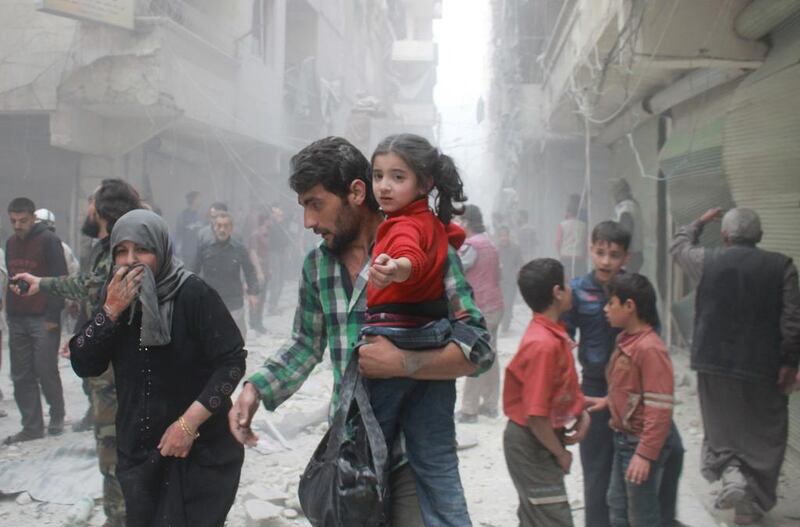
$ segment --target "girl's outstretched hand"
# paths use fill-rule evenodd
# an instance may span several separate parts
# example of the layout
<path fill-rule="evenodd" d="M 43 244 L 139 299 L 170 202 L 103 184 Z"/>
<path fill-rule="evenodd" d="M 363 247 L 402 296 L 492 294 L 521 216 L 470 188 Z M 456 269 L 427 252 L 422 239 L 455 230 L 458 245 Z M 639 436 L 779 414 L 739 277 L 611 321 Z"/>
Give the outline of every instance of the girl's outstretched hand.
<path fill-rule="evenodd" d="M 395 281 L 399 268 L 397 262 L 384 252 L 375 257 L 369 271 L 369 280 L 372 285 L 379 289 L 383 289 Z"/>

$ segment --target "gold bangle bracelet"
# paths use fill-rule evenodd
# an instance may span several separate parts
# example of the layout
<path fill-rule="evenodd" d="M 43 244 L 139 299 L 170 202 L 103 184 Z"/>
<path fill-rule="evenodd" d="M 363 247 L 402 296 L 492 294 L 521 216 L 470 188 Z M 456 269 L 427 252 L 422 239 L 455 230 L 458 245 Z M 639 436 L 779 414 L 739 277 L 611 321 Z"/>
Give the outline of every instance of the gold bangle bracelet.
<path fill-rule="evenodd" d="M 187 425 L 183 416 L 180 416 L 178 420 L 180 426 L 185 433 L 193 439 L 197 439 L 200 435 L 199 432 L 193 432 Z"/>

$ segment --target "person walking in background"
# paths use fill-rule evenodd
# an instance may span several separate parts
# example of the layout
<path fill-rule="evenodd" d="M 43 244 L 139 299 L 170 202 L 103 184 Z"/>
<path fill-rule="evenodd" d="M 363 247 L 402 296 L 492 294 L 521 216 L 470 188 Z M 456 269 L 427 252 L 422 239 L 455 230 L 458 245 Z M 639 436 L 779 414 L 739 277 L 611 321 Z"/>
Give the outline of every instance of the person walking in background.
<path fill-rule="evenodd" d="M 681 228 L 674 237 L 670 252 L 677 263 L 698 284 L 691 354 L 691 368 L 697 372 L 697 389 L 705 433 L 702 450 L 701 469 L 703 476 L 711 482 L 722 479 L 722 487 L 715 502 L 719 508 L 735 508 L 735 523 L 742 525 L 752 524 L 775 505 L 780 472 L 788 441 L 788 397 L 797 374 L 800 357 L 800 294 L 797 268 L 790 258 L 782 254 L 758 249 L 763 233 L 757 212 L 744 208 L 734 208 L 722 217 L 721 231 L 724 248 L 704 248 L 698 245 L 704 227 L 722 215 L 721 209 L 710 209 L 694 222 Z"/>
<path fill-rule="evenodd" d="M 176 222 L 176 247 L 177 255 L 181 258 L 183 262 L 190 263 L 194 263 L 197 250 L 199 232 L 204 223 L 198 211 L 200 193 L 196 191 L 189 191 L 185 197 L 187 206 L 179 215 Z"/>
<path fill-rule="evenodd" d="M 244 302 L 242 276 L 243 274 L 247 287 L 248 301 L 251 307 L 256 305 L 259 292 L 259 282 L 249 253 L 243 244 L 232 237 L 234 226 L 232 217 L 226 212 L 218 212 L 214 220 L 215 243 L 203 245 L 199 248 L 194 268 L 207 284 L 218 292 L 231 313 L 244 338 L 248 334 L 244 311 Z"/>
<path fill-rule="evenodd" d="M 197 235 L 197 250 L 195 254 L 195 259 L 192 260 L 193 264 L 196 260 L 197 253 L 201 251 L 203 247 L 215 243 L 216 239 L 214 231 L 214 221 L 217 215 L 222 212 L 228 212 L 228 207 L 226 203 L 222 202 L 213 202 L 208 209 L 207 217 L 208 223 L 199 228 Z"/>
<path fill-rule="evenodd" d="M 503 296 L 500 287 L 500 261 L 497 249 L 486 232 L 481 211 L 476 205 L 467 205 L 460 221 L 467 235 L 466 239 L 459 252 L 467 280 L 474 292 L 476 304 L 482 312 L 491 336 L 491 343 L 496 355 L 498 331 L 504 312 Z M 496 359 L 491 369 L 485 374 L 476 378 L 469 377 L 465 381 L 461 409 L 458 416 L 458 421 L 464 423 L 476 423 L 479 414 L 495 419 L 498 415 L 500 387 L 500 362 Z"/>
<path fill-rule="evenodd" d="M 257 225 L 250 237 L 249 244 L 249 253 L 257 275 L 259 286 L 258 300 L 250 310 L 250 327 L 260 334 L 265 334 L 266 330 L 263 319 L 264 315 L 264 310 L 270 278 L 269 260 L 270 256 L 269 250 L 271 219 L 268 213 L 259 213 L 257 219 Z"/>
<path fill-rule="evenodd" d="M 60 339 L 60 321 L 63 299 L 38 294 L 24 297 L 19 295 L 23 292 L 17 283 L 8 288 L 15 294 L 7 295 L 7 313 L 11 369 L 15 398 L 22 417 L 22 431 L 5 438 L 5 445 L 40 438 L 44 436 L 44 427 L 41 394 L 43 394 L 50 408 L 50 419 L 47 432 L 54 436 L 63 433 L 65 412 L 62 384 L 58 368 L 58 351 Z M 6 267 L 11 276 L 26 272 L 44 276 L 62 276 L 67 274 L 64 252 L 59 238 L 42 224 L 35 224 L 35 205 L 29 198 L 21 197 L 11 201 L 8 211 L 14 234 L 6 242 Z"/>
<path fill-rule="evenodd" d="M 524 263 L 522 259 L 520 247 L 512 239 L 510 235 L 510 230 L 508 226 L 502 225 L 497 228 L 497 248 L 500 261 L 501 287 L 504 307 L 501 328 L 505 333 L 509 330 L 511 321 L 513 317 L 513 308 L 518 288 L 517 281 L 517 273 Z"/>
<path fill-rule="evenodd" d="M 536 230 L 529 222 L 529 214 L 527 210 L 519 209 L 516 214 L 516 231 L 517 241 L 522 253 L 523 262 L 529 261 L 535 257 L 538 247 L 538 236 Z"/>
<path fill-rule="evenodd" d="M 572 526 L 573 522 L 564 480 L 572 465 L 572 455 L 564 446 L 581 442 L 589 430 L 590 419 L 584 408 L 584 397 L 580 389 L 572 351 L 575 345 L 559 322 L 560 316 L 571 308 L 572 292 L 566 283 L 563 266 L 557 260 L 545 258 L 526 263 L 519 272 L 518 283 L 522 297 L 533 312 L 533 316 L 523 336 L 516 354 L 507 367 L 503 392 L 503 408 L 508 420 L 503 439 L 503 447 L 508 469 L 519 496 L 518 515 L 521 527 Z"/>
<path fill-rule="evenodd" d="M 67 266 L 67 275 L 71 277 L 75 276 L 79 273 L 80 267 L 79 261 L 71 247 L 61 239 L 62 248 L 64 252 L 65 261 Z M 56 234 L 56 223 L 55 216 L 52 211 L 42 208 L 35 210 L 35 223 L 41 223 L 52 232 Z"/>
<path fill-rule="evenodd" d="M 60 322 L 61 328 L 67 333 L 65 338 L 69 338 L 71 329 L 75 326 L 79 313 L 80 307 L 78 303 L 70 299 L 66 299 Z M 67 243 L 61 240 L 61 243 L 67 267 L 67 278 L 73 278 L 79 275 L 80 269 L 79 261 L 74 252 Z M 48 209 L 40 208 L 35 211 L 36 223 L 46 226 L 51 232 L 56 233 L 56 223 L 54 213 Z"/>
<path fill-rule="evenodd" d="M 269 314 L 279 314 L 278 306 L 284 283 L 287 277 L 288 254 L 290 245 L 290 237 L 287 228 L 284 210 L 279 203 L 272 203 L 271 208 L 271 218 L 269 252 L 269 264 L 271 275 L 269 291 L 267 303 Z"/>
<path fill-rule="evenodd" d="M 630 246 L 628 252 L 628 260 L 625 266 L 626 271 L 636 273 L 640 271 L 644 263 L 643 249 L 644 243 L 644 225 L 640 206 L 633 196 L 629 184 L 625 178 L 612 180 L 612 194 L 615 204 L 613 221 L 620 223 L 631 235 Z"/>
<path fill-rule="evenodd" d="M 556 239 L 556 248 L 559 259 L 564 267 L 568 280 L 577 275 L 581 275 L 586 272 L 587 230 L 586 222 L 582 221 L 578 216 L 580 205 L 580 195 L 572 194 L 569 198 L 565 219 L 559 223 Z"/>

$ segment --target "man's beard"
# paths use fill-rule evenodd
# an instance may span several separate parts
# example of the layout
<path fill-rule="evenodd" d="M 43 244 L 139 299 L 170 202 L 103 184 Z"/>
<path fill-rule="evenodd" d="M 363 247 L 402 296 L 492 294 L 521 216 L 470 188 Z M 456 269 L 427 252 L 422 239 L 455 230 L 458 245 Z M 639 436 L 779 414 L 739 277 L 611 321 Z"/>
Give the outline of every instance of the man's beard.
<path fill-rule="evenodd" d="M 99 224 L 88 216 L 87 216 L 81 228 L 81 232 L 86 236 L 92 238 L 98 238 L 100 230 Z"/>
<path fill-rule="evenodd" d="M 359 226 L 359 222 L 357 216 L 350 205 L 345 205 L 340 213 L 337 217 L 335 224 L 335 231 L 328 247 L 334 254 L 339 254 L 349 246 L 358 236 L 360 231 Z"/>

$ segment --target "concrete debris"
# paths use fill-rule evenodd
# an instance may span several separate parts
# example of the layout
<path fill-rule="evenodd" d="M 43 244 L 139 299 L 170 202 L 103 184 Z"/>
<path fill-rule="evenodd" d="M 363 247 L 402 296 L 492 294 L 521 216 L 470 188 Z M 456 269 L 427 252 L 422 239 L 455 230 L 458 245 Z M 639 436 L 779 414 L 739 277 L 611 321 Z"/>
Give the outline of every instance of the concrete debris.
<path fill-rule="evenodd" d="M 325 398 L 312 409 L 307 411 L 296 411 L 289 414 L 285 415 L 281 421 L 275 423 L 275 428 L 286 438 L 292 439 L 309 427 L 324 424 L 326 430 L 329 406 L 329 397 L 326 392 Z M 304 390 L 309 383 L 306 382 L 303 386 Z M 309 387 L 316 386 L 312 382 Z"/>
<path fill-rule="evenodd" d="M 253 499 L 255 500 L 247 500 L 244 505 L 246 513 L 246 527 L 276 527 L 282 524 L 277 522 L 280 520 L 283 509 L 270 503 Z"/>
<path fill-rule="evenodd" d="M 288 497 L 286 493 L 274 487 L 266 487 L 258 485 L 253 485 L 248 487 L 245 493 L 246 499 L 254 499 L 266 502 L 269 502 L 275 505 L 283 505 L 286 501 Z"/>
<path fill-rule="evenodd" d="M 72 505 L 67 514 L 64 525 L 66 527 L 82 527 L 86 525 L 92 513 L 94 506 L 94 501 L 91 497 L 86 496 Z"/>
<path fill-rule="evenodd" d="M 457 427 L 456 432 L 457 450 L 464 450 L 472 448 L 479 444 L 478 436 L 474 433 L 464 430 L 463 428 Z"/>

